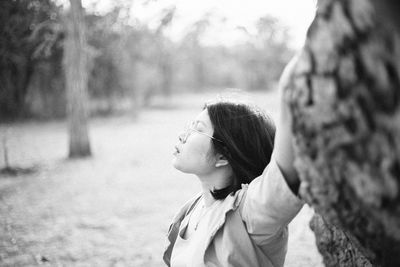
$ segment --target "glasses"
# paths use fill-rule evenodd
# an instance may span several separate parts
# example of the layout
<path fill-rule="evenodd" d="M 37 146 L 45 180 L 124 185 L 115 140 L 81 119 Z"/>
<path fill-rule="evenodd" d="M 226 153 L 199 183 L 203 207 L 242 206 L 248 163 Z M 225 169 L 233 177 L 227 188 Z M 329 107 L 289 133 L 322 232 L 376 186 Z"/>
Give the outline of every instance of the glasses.
<path fill-rule="evenodd" d="M 208 137 L 211 139 L 215 140 L 222 143 L 222 141 L 206 133 L 202 132 L 199 131 L 195 129 L 196 122 L 194 121 L 193 121 L 187 125 L 186 126 L 184 132 L 179 137 L 179 139 L 183 144 L 186 143 L 186 142 L 188 138 L 191 134 L 193 132 L 195 132 Z"/>

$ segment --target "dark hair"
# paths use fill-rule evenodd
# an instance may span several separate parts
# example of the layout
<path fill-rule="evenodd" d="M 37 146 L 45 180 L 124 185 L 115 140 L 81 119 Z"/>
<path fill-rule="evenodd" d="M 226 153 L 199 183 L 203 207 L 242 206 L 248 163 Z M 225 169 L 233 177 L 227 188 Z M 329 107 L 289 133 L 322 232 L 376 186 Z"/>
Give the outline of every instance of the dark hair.
<path fill-rule="evenodd" d="M 220 189 L 215 189 L 210 192 L 215 199 L 223 199 L 228 195 L 235 192 L 241 188 L 241 184 L 247 184 L 257 177 L 260 176 L 270 161 L 274 145 L 275 125 L 272 119 L 265 113 L 255 106 L 243 103 L 234 102 L 230 100 L 218 100 L 220 101 L 207 103 L 204 108 L 207 110 L 214 129 L 213 135 L 217 140 L 212 139 L 213 145 L 216 152 L 220 153 L 226 157 L 233 171 L 232 184 L 226 188 Z"/>

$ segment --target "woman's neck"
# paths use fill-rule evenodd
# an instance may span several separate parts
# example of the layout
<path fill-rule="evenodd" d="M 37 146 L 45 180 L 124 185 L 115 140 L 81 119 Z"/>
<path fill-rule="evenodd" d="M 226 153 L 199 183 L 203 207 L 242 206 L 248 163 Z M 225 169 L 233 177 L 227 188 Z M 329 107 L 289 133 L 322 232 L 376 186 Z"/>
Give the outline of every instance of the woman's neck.
<path fill-rule="evenodd" d="M 205 207 L 209 207 L 210 206 L 216 201 L 212 195 L 211 196 L 211 192 L 210 190 L 212 189 L 205 188 L 203 185 L 202 187 L 202 194 L 204 202 Z"/>
<path fill-rule="evenodd" d="M 221 189 L 225 188 L 230 185 L 231 181 L 229 174 L 228 174 L 224 172 L 222 173 L 215 173 L 212 175 L 202 176 L 198 176 L 199 179 L 201 183 L 203 195 L 204 203 L 207 208 L 211 205 L 216 201 L 210 192 L 216 189 Z"/>

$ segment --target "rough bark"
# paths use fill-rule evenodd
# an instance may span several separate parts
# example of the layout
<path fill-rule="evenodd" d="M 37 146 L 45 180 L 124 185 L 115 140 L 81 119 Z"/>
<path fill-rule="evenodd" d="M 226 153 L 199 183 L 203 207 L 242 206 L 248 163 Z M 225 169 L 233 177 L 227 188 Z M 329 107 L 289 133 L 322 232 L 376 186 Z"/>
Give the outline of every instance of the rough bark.
<path fill-rule="evenodd" d="M 400 112 L 399 108 L 400 94 L 400 41 L 397 29 L 398 22 L 388 23 L 394 16 L 378 16 L 375 6 L 380 5 L 372 0 L 319 0 L 317 14 L 307 34 L 307 40 L 300 55 L 291 79 L 292 90 L 286 90 L 286 97 L 290 104 L 293 117 L 293 131 L 295 136 L 296 158 L 295 164 L 302 180 L 301 195 L 325 219 L 313 218 L 312 227 L 315 232 L 319 249 L 327 266 L 365 266 L 368 258 L 372 265 L 393 266 L 400 266 Z M 387 9 L 393 1 L 378 1 L 384 3 Z"/>
<path fill-rule="evenodd" d="M 87 127 L 88 115 L 88 95 L 87 91 L 88 77 L 88 56 L 82 5 L 80 0 L 70 0 L 71 10 L 66 22 L 67 30 L 67 36 L 65 41 L 64 58 L 66 82 L 67 100 L 67 110 L 69 125 L 69 158 L 91 156 L 91 152 Z"/>
<path fill-rule="evenodd" d="M 324 259 L 325 266 L 333 266 L 350 267 L 357 266 L 370 267 L 372 265 L 365 255 L 367 251 L 361 251 L 362 249 L 356 240 L 348 233 L 339 228 L 334 225 L 325 222 L 323 218 L 319 214 L 315 214 L 310 221 L 310 227 L 316 236 L 317 248 L 322 252 Z"/>

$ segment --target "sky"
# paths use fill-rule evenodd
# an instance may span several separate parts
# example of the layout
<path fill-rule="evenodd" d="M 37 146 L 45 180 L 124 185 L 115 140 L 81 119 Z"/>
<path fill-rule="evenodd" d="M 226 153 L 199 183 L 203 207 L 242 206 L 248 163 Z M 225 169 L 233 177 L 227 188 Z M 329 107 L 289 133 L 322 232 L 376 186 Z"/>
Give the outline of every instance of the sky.
<path fill-rule="evenodd" d="M 209 0 L 138 0 L 134 1 L 122 0 L 117 1 L 107 0 L 82 0 L 85 8 L 94 9 L 100 13 L 109 10 L 116 1 L 127 5 L 131 5 L 131 12 L 130 16 L 136 20 L 147 24 L 151 27 L 156 27 L 159 16 L 163 9 L 176 5 L 176 11 L 174 19 L 166 33 L 172 40 L 179 40 L 189 28 L 191 24 L 200 19 L 207 13 L 212 14 L 212 22 L 205 35 L 203 40 L 205 44 L 213 45 L 217 44 L 230 45 L 240 42 L 243 37 L 243 31 L 238 30 L 238 27 L 244 27 L 250 32 L 256 30 L 254 26 L 257 19 L 265 15 L 270 15 L 278 19 L 281 23 L 287 27 L 292 38 L 290 45 L 295 48 L 300 48 L 304 41 L 306 32 L 308 27 L 315 15 L 316 4 L 316 0 Z"/>

